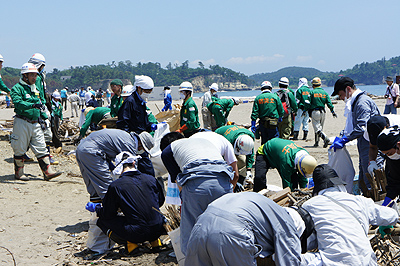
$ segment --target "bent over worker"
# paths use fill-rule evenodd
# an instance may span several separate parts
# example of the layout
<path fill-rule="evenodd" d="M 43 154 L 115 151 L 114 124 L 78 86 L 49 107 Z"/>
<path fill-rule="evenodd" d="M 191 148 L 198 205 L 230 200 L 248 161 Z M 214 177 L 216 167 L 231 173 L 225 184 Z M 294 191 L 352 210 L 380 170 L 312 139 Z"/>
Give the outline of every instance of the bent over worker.
<path fill-rule="evenodd" d="M 106 235 L 115 242 L 125 246 L 125 254 L 130 255 L 136 254 L 140 251 L 137 244 L 150 241 L 151 245 L 155 251 L 161 246 L 160 235 L 166 234 L 164 227 L 164 218 L 159 209 L 164 203 L 164 198 L 161 186 L 154 177 L 143 173 L 137 170 L 137 166 L 140 156 L 135 156 L 128 152 L 123 152 L 117 155 L 115 162 L 117 166 L 113 171 L 114 175 L 120 175 L 119 178 L 111 183 L 103 200 L 102 204 L 89 202 L 86 207 L 90 211 L 96 211 L 98 218 L 97 224 Z M 120 211 L 124 215 L 119 215 Z"/>
<path fill-rule="evenodd" d="M 271 92 L 273 87 L 269 81 L 264 81 L 261 85 L 261 93 L 255 99 L 253 105 L 251 116 L 251 129 L 254 134 L 256 133 L 256 120 L 259 119 L 259 129 L 261 137 L 261 144 L 263 144 L 272 138 L 279 137 L 278 127 L 278 123 L 282 118 L 284 114 L 283 106 L 281 101 L 277 94 Z"/>
<path fill-rule="evenodd" d="M 19 82 L 13 86 L 10 94 L 15 107 L 14 111 L 16 115 L 14 119 L 13 131 L 10 137 L 12 146 L 14 153 L 14 157 L 15 179 L 26 181 L 30 179 L 24 173 L 24 155 L 30 147 L 37 158 L 45 180 L 47 181 L 62 174 L 62 172 L 56 172 L 51 168 L 49 153 L 46 147 L 44 135 L 44 130 L 47 126 L 42 117 L 46 119 L 49 117 L 44 112 L 45 108 L 41 101 L 40 92 L 36 89 L 35 82 L 38 74 L 38 70 L 33 63 L 25 63 L 21 69 L 21 73 L 22 77 Z"/>
<path fill-rule="evenodd" d="M 104 107 L 97 107 L 95 108 L 91 107 L 87 107 L 84 112 L 85 120 L 85 121 L 80 130 L 80 133 L 79 138 L 82 139 L 85 135 L 89 127 L 92 123 L 96 125 L 103 119 L 106 118 L 110 118 L 110 108 Z"/>
<path fill-rule="evenodd" d="M 282 179 L 282 188 L 288 187 L 292 190 L 300 186 L 300 188 L 305 188 L 307 184 L 307 180 L 306 176 L 312 174 L 313 171 L 317 164 L 316 160 L 302 147 L 291 141 L 278 138 L 273 138 L 257 149 L 255 170 L 254 191 L 257 192 L 267 187 L 266 184 L 266 175 L 270 167 L 277 169 Z"/>
<path fill-rule="evenodd" d="M 239 100 L 234 98 L 230 99 L 220 99 L 214 98 L 214 101 L 211 102 L 206 106 L 214 117 L 216 124 L 216 128 L 226 125 L 227 119 L 231 110 L 234 105 L 238 105 L 239 104 Z"/>
<path fill-rule="evenodd" d="M 313 224 L 311 218 L 307 219 L 308 212 L 301 208 L 299 212 L 294 209 L 282 207 L 266 197 L 257 193 L 249 192 L 244 192 L 237 194 L 227 194 L 217 199 L 211 203 L 203 214 L 199 216 L 189 239 L 187 255 L 185 259 L 185 265 L 192 266 L 219 265 L 256 265 L 256 259 L 260 254 L 264 257 L 268 257 L 274 254 L 275 265 L 300 265 L 301 261 L 302 242 L 306 240 L 313 230 Z"/>
<path fill-rule="evenodd" d="M 232 187 L 231 183 L 234 175 L 231 168 L 223 159 L 220 152 L 211 142 L 203 139 L 192 138 L 186 139 L 178 132 L 172 132 L 165 135 L 162 139 L 160 145 L 162 152 L 161 157 L 163 162 L 171 177 L 171 182 L 176 182 L 181 189 L 182 208 L 181 209 L 181 247 L 183 254 L 186 254 L 188 240 L 194 224 L 197 218 L 207 207 L 209 203 L 223 195 L 232 192 Z"/>

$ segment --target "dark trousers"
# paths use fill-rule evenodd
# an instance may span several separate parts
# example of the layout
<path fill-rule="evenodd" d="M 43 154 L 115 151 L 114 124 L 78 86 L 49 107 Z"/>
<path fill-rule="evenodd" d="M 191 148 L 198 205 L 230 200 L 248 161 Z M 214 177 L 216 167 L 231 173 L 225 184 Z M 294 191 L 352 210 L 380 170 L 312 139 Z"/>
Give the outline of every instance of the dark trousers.
<path fill-rule="evenodd" d="M 64 109 L 65 110 L 67 110 L 67 98 L 61 98 L 61 102 Z"/>
<path fill-rule="evenodd" d="M 58 132 L 59 127 L 60 123 L 60 117 L 56 116 L 52 116 L 51 119 L 51 126 L 52 136 L 52 140 L 54 147 L 59 148 L 57 147 L 62 147 L 62 143 L 59 137 Z"/>
<path fill-rule="evenodd" d="M 273 129 L 271 129 L 265 128 L 260 122 L 260 129 L 259 129 L 261 137 L 261 145 L 265 143 L 269 140 L 273 138 L 279 137 L 279 132 L 277 127 Z"/>

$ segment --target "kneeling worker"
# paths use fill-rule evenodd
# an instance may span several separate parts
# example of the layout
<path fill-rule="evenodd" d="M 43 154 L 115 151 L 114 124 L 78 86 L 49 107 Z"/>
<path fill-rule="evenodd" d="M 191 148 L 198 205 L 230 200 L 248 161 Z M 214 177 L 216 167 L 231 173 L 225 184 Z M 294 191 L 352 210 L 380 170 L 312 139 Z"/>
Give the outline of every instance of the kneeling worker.
<path fill-rule="evenodd" d="M 154 177 L 147 174 L 144 174 L 137 170 L 137 163 L 141 156 L 135 156 L 128 152 L 122 152 L 116 158 L 117 167 L 113 171 L 114 175 L 120 175 L 119 179 L 116 180 L 111 183 L 103 200 L 102 204 L 89 202 L 85 207 L 91 212 L 96 211 L 98 218 L 97 224 L 107 236 L 117 243 L 125 245 L 127 254 L 132 255 L 139 252 L 137 243 L 142 243 L 146 241 L 150 241 L 152 247 L 156 248 L 161 246 L 160 236 L 166 232 L 163 226 L 164 222 L 164 217 L 160 212 L 153 209 L 154 208 L 158 210 L 164 203 L 164 198 L 161 186 Z M 119 208 L 124 215 L 118 215 Z"/>
<path fill-rule="evenodd" d="M 307 180 L 306 176 L 312 174 L 314 169 L 317 165 L 315 158 L 310 155 L 305 149 L 292 141 L 278 138 L 275 138 L 268 141 L 258 149 L 256 156 L 254 191 L 257 192 L 267 187 L 266 184 L 266 175 L 270 167 L 277 169 L 282 179 L 282 184 L 283 188 L 288 187 L 292 190 L 299 185 L 301 188 L 305 188 L 307 184 Z"/>

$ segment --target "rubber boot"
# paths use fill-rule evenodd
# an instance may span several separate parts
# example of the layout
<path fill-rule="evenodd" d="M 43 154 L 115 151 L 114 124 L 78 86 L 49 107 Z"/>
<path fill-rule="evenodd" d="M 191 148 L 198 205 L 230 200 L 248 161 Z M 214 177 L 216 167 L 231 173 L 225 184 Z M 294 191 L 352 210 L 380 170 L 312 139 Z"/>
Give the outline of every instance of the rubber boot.
<path fill-rule="evenodd" d="M 57 161 L 53 160 L 50 152 L 50 145 L 46 145 L 46 147 L 48 151 L 50 160 L 50 164 L 53 165 L 57 165 L 60 163 Z"/>
<path fill-rule="evenodd" d="M 63 173 L 61 172 L 55 172 L 52 168 L 50 162 L 50 158 L 48 155 L 40 158 L 38 158 L 39 165 L 43 173 L 45 182 L 46 181 L 48 181 L 52 179 L 61 175 Z"/>
<path fill-rule="evenodd" d="M 315 135 L 315 140 L 314 147 L 318 147 L 319 146 L 318 141 L 319 143 L 319 136 L 316 132 Z"/>
<path fill-rule="evenodd" d="M 303 131 L 303 139 L 301 140 L 307 140 L 308 131 Z"/>
<path fill-rule="evenodd" d="M 23 155 L 24 159 L 24 162 L 30 162 L 34 161 L 34 159 L 30 157 L 26 154 Z"/>
<path fill-rule="evenodd" d="M 298 140 L 299 132 L 300 131 L 294 131 L 293 134 L 293 138 L 290 140 Z"/>
<path fill-rule="evenodd" d="M 29 179 L 29 177 L 25 176 L 24 173 L 24 156 L 14 156 L 14 161 L 15 175 L 15 179 L 24 181 L 28 181 Z"/>
<path fill-rule="evenodd" d="M 326 135 L 326 134 L 321 131 L 318 132 L 320 137 L 323 139 L 324 143 L 323 148 L 326 148 L 329 144 L 329 139 Z"/>

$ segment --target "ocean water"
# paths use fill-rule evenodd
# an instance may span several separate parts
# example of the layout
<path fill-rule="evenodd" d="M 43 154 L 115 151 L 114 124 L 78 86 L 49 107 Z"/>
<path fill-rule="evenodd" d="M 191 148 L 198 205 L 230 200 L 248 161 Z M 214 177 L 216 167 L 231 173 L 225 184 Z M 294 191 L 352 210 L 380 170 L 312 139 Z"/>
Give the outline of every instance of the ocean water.
<path fill-rule="evenodd" d="M 260 89 L 255 89 L 257 90 L 236 91 L 224 91 L 218 92 L 219 97 L 243 97 L 245 98 L 250 97 L 254 97 L 260 94 Z M 386 91 L 387 85 L 365 85 L 363 86 L 356 86 L 360 89 L 374 95 L 384 95 Z M 331 95 L 333 91 L 333 87 L 324 87 L 323 89 L 330 95 Z M 193 97 L 199 97 L 203 96 L 204 93 L 194 93 Z M 291 88 L 295 91 L 297 88 L 293 87 Z M 277 91 L 277 89 L 273 89 L 273 93 Z"/>

